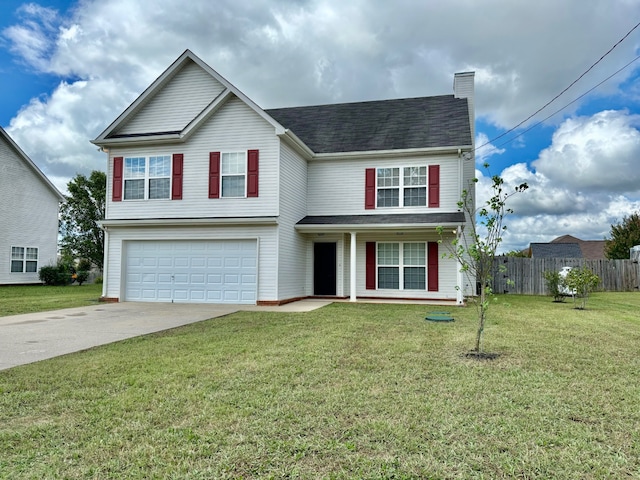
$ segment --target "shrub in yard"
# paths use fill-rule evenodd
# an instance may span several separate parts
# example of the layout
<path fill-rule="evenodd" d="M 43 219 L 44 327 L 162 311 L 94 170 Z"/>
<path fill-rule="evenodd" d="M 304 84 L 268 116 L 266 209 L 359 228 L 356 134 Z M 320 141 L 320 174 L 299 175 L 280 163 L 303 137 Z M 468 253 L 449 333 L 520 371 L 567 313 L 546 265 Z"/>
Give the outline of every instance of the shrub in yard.
<path fill-rule="evenodd" d="M 67 285 L 71 282 L 72 268 L 70 264 L 66 262 L 60 262 L 55 265 L 50 265 L 42 267 L 39 272 L 39 279 L 46 285 L 51 285 L 60 286 Z"/>
<path fill-rule="evenodd" d="M 94 281 L 95 284 L 102 284 L 103 282 L 103 277 L 101 276 L 97 277 L 96 277 Z"/>
<path fill-rule="evenodd" d="M 543 274 L 545 281 L 547 289 L 554 299 L 553 302 L 562 302 L 565 300 L 565 296 L 563 293 L 563 289 L 566 287 L 565 282 L 565 278 L 561 276 L 558 271 L 545 271 Z"/>
<path fill-rule="evenodd" d="M 593 291 L 598 285 L 600 282 L 600 278 L 587 267 L 583 267 L 579 268 L 573 268 L 567 275 L 565 281 L 568 288 L 576 292 L 574 296 L 574 307 L 577 309 L 585 309 L 589 293 Z"/>
<path fill-rule="evenodd" d="M 78 284 L 78 285 L 82 285 L 82 283 L 86 282 L 89 276 L 89 271 L 85 270 L 78 270 L 76 273 L 76 280 Z"/>

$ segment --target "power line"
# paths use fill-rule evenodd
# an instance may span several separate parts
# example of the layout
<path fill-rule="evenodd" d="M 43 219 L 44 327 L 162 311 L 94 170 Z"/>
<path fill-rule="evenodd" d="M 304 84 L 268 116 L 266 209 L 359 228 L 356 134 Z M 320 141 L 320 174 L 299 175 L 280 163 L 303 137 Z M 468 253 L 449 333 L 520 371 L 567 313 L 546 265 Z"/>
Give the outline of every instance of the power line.
<path fill-rule="evenodd" d="M 640 59 L 640 56 L 637 57 L 615 72 L 578 97 L 554 112 L 543 119 L 537 122 L 525 130 L 519 133 L 513 137 L 501 144 L 495 147 L 499 148 L 509 143 L 517 138 L 521 136 L 543 123 L 547 120 L 582 98 L 628 67 L 635 62 Z M 484 146 L 492 142 L 488 142 L 488 143 L 481 146 Z"/>
<path fill-rule="evenodd" d="M 640 21 L 593 64 L 575 80 L 569 85 L 539 109 L 519 123 L 513 127 L 478 147 L 476 147 L 474 151 L 486 146 L 512 132 L 532 118 L 546 108 L 566 92 L 579 81 L 606 57 L 619 45 L 635 30 L 640 26 Z M 637 60 L 637 58 L 606 79 L 595 87 L 551 115 L 552 116 L 576 101 L 613 76 Z M 500 145 L 502 146 L 525 133 L 533 128 L 531 127 L 507 142 Z M 551 117 L 549 116 L 542 121 L 535 124 L 534 127 Z"/>

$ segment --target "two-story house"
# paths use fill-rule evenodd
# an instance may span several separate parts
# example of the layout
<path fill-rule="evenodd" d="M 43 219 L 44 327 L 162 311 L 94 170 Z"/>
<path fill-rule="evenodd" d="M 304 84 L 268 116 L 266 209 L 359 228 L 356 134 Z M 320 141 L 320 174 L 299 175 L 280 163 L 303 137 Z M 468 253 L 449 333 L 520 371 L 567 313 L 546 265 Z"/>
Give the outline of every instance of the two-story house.
<path fill-rule="evenodd" d="M 65 198 L 36 165 L 0 126 L 0 284 L 23 284 L 40 283 L 38 272 L 42 266 L 56 263 L 57 257 L 58 223 L 59 205 Z"/>
<path fill-rule="evenodd" d="M 457 206 L 463 188 L 473 188 L 474 142 L 473 72 L 455 75 L 454 95 L 264 110 L 195 55 L 187 50 L 92 142 L 108 153 L 106 217 L 102 224 L 106 234 L 103 300 L 275 304 L 312 296 L 359 298 L 405 298 L 462 302 L 463 291 L 471 291 L 456 262 L 443 255 L 454 237 L 462 233 L 467 220 Z M 446 230 L 441 238 L 436 231 L 438 225 Z"/>

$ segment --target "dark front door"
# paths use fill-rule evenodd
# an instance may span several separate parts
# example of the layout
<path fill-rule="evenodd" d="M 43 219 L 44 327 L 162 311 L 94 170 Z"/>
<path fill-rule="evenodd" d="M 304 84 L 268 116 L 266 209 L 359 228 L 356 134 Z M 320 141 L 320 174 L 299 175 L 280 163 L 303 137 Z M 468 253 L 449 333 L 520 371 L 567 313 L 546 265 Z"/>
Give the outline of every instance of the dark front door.
<path fill-rule="evenodd" d="M 314 295 L 336 295 L 336 243 L 314 243 Z"/>

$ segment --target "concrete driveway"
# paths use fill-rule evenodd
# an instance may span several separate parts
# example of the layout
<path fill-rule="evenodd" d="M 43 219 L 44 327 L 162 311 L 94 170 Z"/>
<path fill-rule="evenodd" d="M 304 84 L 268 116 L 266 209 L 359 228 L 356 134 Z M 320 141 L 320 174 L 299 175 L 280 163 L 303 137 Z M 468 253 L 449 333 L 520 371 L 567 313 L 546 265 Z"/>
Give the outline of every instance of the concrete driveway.
<path fill-rule="evenodd" d="M 105 304 L 21 315 L 0 317 L 0 370 L 34 362 L 137 336 L 169 329 L 196 322 L 229 314 L 241 310 L 292 312 L 310 311 L 331 303 L 330 301 L 309 299 L 276 307 L 266 307 L 235 305 L 146 303 L 129 302 Z"/>

